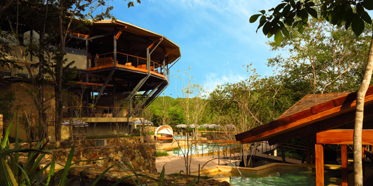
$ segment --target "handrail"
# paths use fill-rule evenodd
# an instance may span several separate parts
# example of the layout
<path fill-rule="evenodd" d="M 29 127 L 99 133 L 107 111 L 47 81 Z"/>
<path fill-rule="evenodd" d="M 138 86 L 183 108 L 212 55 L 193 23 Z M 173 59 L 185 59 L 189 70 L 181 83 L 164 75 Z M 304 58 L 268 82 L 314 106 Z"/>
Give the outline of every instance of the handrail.
<path fill-rule="evenodd" d="M 127 55 L 128 56 L 138 58 L 144 60 L 148 60 L 145 58 L 133 55 L 120 52 L 117 52 L 117 54 Z M 113 52 L 106 52 L 108 53 L 98 54 L 98 56 L 100 56 L 108 54 L 115 53 Z M 150 61 L 157 64 L 160 66 L 163 66 L 161 64 L 152 60 Z"/>

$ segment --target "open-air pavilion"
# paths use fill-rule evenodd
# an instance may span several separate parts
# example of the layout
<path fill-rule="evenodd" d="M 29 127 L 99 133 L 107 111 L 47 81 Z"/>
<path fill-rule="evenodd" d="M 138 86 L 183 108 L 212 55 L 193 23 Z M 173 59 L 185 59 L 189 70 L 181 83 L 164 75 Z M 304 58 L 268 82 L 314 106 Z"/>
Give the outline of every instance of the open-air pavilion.
<path fill-rule="evenodd" d="M 348 179 L 349 175 L 348 168 L 348 151 L 347 146 L 353 144 L 353 135 L 356 107 L 356 101 L 357 91 L 350 93 L 337 93 L 308 95 L 295 104 L 275 120 L 267 124 L 255 128 L 251 130 L 236 135 L 236 139 L 242 143 L 249 143 L 263 141 L 268 141 L 270 145 L 281 143 L 288 140 L 296 138 L 306 141 L 306 160 L 308 164 L 315 163 L 316 175 L 316 186 L 324 185 L 324 146 L 328 144 L 340 145 L 341 151 L 342 185 L 348 185 Z M 373 145 L 373 115 L 373 86 L 370 86 L 365 97 L 364 120 L 362 142 L 365 147 Z M 366 156 L 373 161 L 371 152 L 367 148 L 363 148 Z M 365 173 L 364 181 L 371 179 Z M 363 162 L 367 164 L 368 160 Z"/>

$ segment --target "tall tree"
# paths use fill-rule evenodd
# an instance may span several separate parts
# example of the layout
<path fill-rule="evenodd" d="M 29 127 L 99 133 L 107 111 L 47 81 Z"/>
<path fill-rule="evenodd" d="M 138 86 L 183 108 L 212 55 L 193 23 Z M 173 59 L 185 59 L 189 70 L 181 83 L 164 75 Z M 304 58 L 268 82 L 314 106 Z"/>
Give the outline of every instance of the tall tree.
<path fill-rule="evenodd" d="M 360 61 L 366 62 L 367 55 L 369 47 L 370 38 L 366 36 L 372 30 L 368 28 L 364 30 L 363 34 L 358 37 L 353 33 L 351 29 L 346 30 L 343 28 L 339 28 L 323 20 L 319 20 L 312 18 L 308 20 L 308 25 L 301 34 L 298 30 L 287 26 L 291 37 L 284 39 L 280 46 L 273 42 L 269 42 L 272 51 L 281 50 L 289 51 L 289 55 L 286 57 L 279 55 L 268 60 L 268 64 L 273 67 L 277 67 L 282 76 L 287 77 L 292 81 L 303 81 L 308 84 L 312 90 L 311 94 L 319 93 L 332 92 L 355 91 L 363 76 L 360 75 L 362 67 L 365 68 L 366 63 Z"/>
<path fill-rule="evenodd" d="M 58 30 L 59 40 L 58 49 L 55 54 L 54 59 L 53 70 L 49 70 L 50 74 L 54 80 L 55 94 L 55 106 L 56 110 L 55 119 L 55 134 L 56 140 L 61 140 L 61 131 L 62 117 L 63 99 L 62 95 L 63 85 L 67 84 L 71 78 L 65 74 L 73 63 L 69 62 L 66 66 L 64 64 L 68 61 L 64 58 L 65 54 L 65 47 L 68 40 L 69 33 L 76 29 L 80 29 L 81 30 L 87 27 L 91 21 L 87 19 L 90 18 L 94 21 L 106 18 L 113 18 L 115 17 L 109 13 L 113 8 L 113 6 L 108 6 L 105 2 L 109 0 L 58 0 L 56 3 L 57 10 L 58 24 L 55 30 Z M 128 7 L 134 6 L 134 1 L 128 1 Z M 101 6 L 104 11 L 98 13 L 94 10 L 100 9 Z M 89 9 L 88 13 L 85 13 L 86 9 Z M 140 0 L 136 0 L 139 4 Z"/>
<path fill-rule="evenodd" d="M 286 0 L 270 10 L 267 15 L 265 9 L 260 11 L 261 14 L 256 14 L 250 17 L 250 22 L 255 22 L 260 16 L 258 30 L 262 27 L 263 33 L 269 37 L 274 36 L 275 41 L 279 46 L 283 40 L 283 36 L 290 37 L 288 30 L 284 24 L 298 29 L 301 34 L 308 24 L 308 18 L 310 14 L 313 18 L 318 18 L 317 8 L 321 14 L 320 18 L 325 20 L 336 26 L 340 26 L 344 25 L 344 28 L 347 29 L 351 26 L 353 32 L 358 36 L 363 33 L 365 26 L 364 22 L 368 24 L 372 24 L 372 20 L 366 10 L 373 10 L 373 1 L 369 0 L 321 0 L 316 3 L 309 0 L 302 1 Z M 364 99 L 370 83 L 373 69 L 373 37 L 371 37 L 369 50 L 365 72 L 359 89 L 357 93 L 356 104 L 356 110 L 354 132 L 354 168 L 355 186 L 363 186 L 362 159 L 362 131 L 364 115 Z"/>

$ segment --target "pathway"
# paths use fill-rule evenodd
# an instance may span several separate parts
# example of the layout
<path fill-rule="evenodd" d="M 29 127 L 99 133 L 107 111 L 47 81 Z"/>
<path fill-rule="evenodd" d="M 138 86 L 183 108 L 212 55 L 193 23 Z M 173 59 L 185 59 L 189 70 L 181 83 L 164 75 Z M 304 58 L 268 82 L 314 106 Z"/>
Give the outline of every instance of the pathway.
<path fill-rule="evenodd" d="M 163 165 L 165 165 L 165 173 L 168 174 L 179 173 L 180 170 L 183 170 L 185 174 L 185 170 L 184 157 L 182 156 L 166 156 L 164 157 L 157 157 L 156 160 L 156 167 L 158 172 L 161 172 L 162 170 Z M 214 158 L 211 156 L 203 156 L 199 157 L 194 157 L 192 158 L 192 162 L 190 168 L 191 168 L 191 172 L 194 172 L 198 171 L 198 163 L 202 167 L 205 163 Z M 218 159 L 215 159 L 205 165 L 204 169 L 212 168 L 218 166 Z M 220 165 L 226 164 L 227 163 L 225 160 L 221 159 L 220 161 Z"/>
<path fill-rule="evenodd" d="M 183 170 L 185 173 L 185 167 L 184 160 L 183 156 L 178 156 L 174 155 L 176 156 L 172 156 L 158 157 L 156 159 L 156 167 L 158 172 L 162 172 L 163 165 L 165 165 L 165 173 L 168 174 L 179 173 L 180 170 Z M 202 156 L 200 157 L 193 157 L 192 159 L 191 168 L 191 172 L 195 172 L 198 171 L 198 163 L 202 167 L 206 162 L 214 158 L 213 157 L 214 156 Z M 253 155 L 258 157 L 258 158 L 277 162 L 281 162 L 282 158 L 278 156 L 274 156 L 257 152 L 257 153 Z M 218 163 L 218 159 L 215 159 L 208 163 L 207 163 L 203 169 L 206 169 L 215 167 L 219 166 Z M 286 162 L 289 163 L 297 164 L 301 164 L 301 160 L 289 159 L 291 158 L 286 158 Z M 226 160 L 222 159 L 220 161 L 220 166 L 228 163 Z M 239 153 L 235 154 L 232 154 L 232 157 L 237 156 L 239 156 Z M 232 160 L 232 162 L 236 162 L 241 160 Z M 215 158 L 217 158 L 216 154 Z"/>

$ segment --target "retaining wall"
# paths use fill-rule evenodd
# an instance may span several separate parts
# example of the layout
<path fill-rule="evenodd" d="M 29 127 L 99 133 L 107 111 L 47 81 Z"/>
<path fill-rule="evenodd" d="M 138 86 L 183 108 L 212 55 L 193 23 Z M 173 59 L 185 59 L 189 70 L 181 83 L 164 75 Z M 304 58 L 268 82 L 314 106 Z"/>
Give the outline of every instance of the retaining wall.
<path fill-rule="evenodd" d="M 136 171 L 154 173 L 157 171 L 155 161 L 156 158 L 155 153 L 155 143 L 140 143 L 140 137 L 129 137 L 127 138 L 116 138 L 106 139 L 106 146 L 100 146 L 104 144 L 102 140 L 91 139 L 87 140 L 82 140 L 53 142 L 49 142 L 44 149 L 55 154 L 56 160 L 63 163 L 66 162 L 72 146 L 75 144 L 75 148 L 73 162 L 79 162 L 80 165 L 91 164 L 103 167 L 108 167 L 117 163 L 129 163 Z M 20 146 L 21 149 L 30 147 L 30 143 L 21 143 Z M 44 156 L 46 160 L 52 160 L 52 154 Z M 119 170 L 122 168 L 115 166 L 112 170 Z M 36 147 L 37 143 L 32 143 L 32 147 Z M 10 144 L 11 148 L 14 148 L 14 144 Z M 85 161 L 90 160 L 92 161 Z"/>

